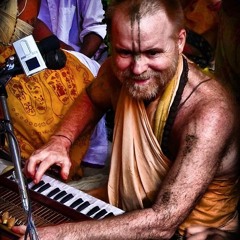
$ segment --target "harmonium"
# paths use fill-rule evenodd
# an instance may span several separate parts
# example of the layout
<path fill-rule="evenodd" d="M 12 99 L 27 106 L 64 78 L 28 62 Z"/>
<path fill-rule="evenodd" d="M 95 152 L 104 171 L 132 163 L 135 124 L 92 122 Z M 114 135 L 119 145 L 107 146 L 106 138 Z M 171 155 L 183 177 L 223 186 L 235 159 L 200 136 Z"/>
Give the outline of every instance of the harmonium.
<path fill-rule="evenodd" d="M 38 184 L 34 184 L 31 180 L 27 180 L 26 184 L 28 189 L 32 212 L 33 219 L 36 227 L 64 223 L 66 222 L 81 221 L 92 219 L 96 219 L 96 220 L 108 217 L 114 215 L 114 216 L 122 214 L 124 211 L 73 187 L 57 179 L 50 175 L 44 175 L 42 179 Z M 8 225 L 8 220 L 14 219 L 15 225 L 26 225 L 26 215 L 22 206 L 22 201 L 18 190 L 18 186 L 15 181 L 14 178 L 13 170 L 12 170 L 0 175 L 0 215 L 1 219 L 0 228 L 0 240 L 6 240 L 17 239 L 20 237 L 13 233 Z"/>

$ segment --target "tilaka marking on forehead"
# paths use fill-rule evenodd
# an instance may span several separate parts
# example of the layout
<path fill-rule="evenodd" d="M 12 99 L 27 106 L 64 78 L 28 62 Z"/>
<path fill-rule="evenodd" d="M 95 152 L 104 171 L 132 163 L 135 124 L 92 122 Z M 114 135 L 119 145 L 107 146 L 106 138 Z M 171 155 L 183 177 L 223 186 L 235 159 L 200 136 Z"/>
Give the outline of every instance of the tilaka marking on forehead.
<path fill-rule="evenodd" d="M 132 47 L 134 54 L 134 59 L 137 60 L 140 58 L 140 54 L 139 54 L 141 50 L 141 45 L 140 32 L 141 34 L 140 23 L 141 18 L 139 12 L 140 11 L 136 11 L 136 13 L 132 15 L 131 20 L 131 27 L 132 43 Z M 138 40 L 137 38 L 138 46 L 135 46 L 134 43 L 134 24 L 138 25 L 137 26 L 137 34 Z M 139 49 L 136 49 L 137 48 Z"/>

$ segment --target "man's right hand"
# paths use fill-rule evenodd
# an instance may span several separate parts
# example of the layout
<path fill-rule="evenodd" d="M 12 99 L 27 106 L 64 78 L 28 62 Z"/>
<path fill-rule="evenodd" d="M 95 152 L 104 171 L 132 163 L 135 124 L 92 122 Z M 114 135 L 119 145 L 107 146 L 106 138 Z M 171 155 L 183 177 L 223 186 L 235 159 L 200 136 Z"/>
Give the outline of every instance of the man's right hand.
<path fill-rule="evenodd" d="M 60 173 L 62 177 L 65 181 L 68 177 L 71 165 L 71 162 L 69 156 L 69 150 L 71 145 L 67 139 L 63 137 L 53 135 L 50 139 L 48 143 L 42 146 L 40 149 L 36 150 L 26 162 L 25 167 L 25 172 L 26 176 L 32 178 L 35 183 L 38 183 L 41 179 L 43 175 L 46 171 L 48 169 L 53 165 L 58 165 L 61 169 Z"/>

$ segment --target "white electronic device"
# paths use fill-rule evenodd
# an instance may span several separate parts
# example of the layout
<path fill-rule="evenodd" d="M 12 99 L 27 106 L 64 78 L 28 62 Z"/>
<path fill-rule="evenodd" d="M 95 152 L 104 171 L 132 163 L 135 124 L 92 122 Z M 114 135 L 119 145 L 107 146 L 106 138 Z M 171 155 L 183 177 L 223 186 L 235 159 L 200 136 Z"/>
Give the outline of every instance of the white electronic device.
<path fill-rule="evenodd" d="M 32 35 L 28 36 L 14 42 L 13 45 L 14 48 L 21 64 L 24 71 L 27 76 L 30 76 L 34 74 L 47 68 L 43 58 L 34 39 Z"/>

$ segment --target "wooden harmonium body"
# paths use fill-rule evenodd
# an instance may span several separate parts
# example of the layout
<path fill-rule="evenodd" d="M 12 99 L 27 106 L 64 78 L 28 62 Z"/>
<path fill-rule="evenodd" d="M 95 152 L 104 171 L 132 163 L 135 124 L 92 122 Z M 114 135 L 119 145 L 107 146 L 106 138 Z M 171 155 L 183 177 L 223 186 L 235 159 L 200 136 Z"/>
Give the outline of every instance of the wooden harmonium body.
<path fill-rule="evenodd" d="M 34 222 L 37 227 L 76 221 L 82 221 L 90 219 L 101 219 L 109 216 L 122 214 L 124 211 L 68 185 L 48 175 L 44 175 L 40 183 L 35 185 L 31 180 L 27 181 L 27 185 L 29 192 L 29 197 L 32 208 L 32 214 Z M 14 217 L 15 219 L 15 225 L 26 225 L 26 215 L 22 207 L 22 201 L 18 191 L 18 187 L 14 179 L 13 171 L 10 171 L 0 176 L 0 215 L 1 219 L 7 211 L 9 218 Z M 18 239 L 19 237 L 8 228 L 7 223 L 0 223 L 0 240 L 11 239 Z"/>

